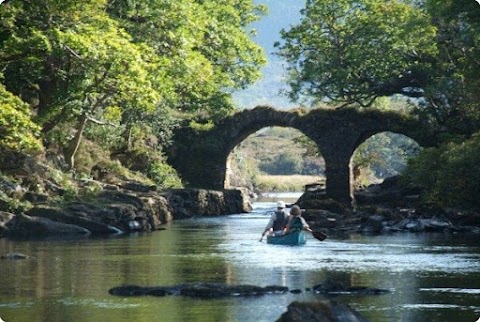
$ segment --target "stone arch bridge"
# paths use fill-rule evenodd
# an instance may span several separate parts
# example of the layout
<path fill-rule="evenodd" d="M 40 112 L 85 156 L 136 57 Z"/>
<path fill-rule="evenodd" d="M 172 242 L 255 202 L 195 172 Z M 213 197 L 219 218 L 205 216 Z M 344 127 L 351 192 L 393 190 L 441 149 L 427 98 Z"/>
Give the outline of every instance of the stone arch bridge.
<path fill-rule="evenodd" d="M 353 200 L 352 170 L 350 164 L 352 156 L 356 148 L 367 139 L 377 133 L 388 131 L 408 136 L 422 146 L 430 146 L 436 143 L 434 131 L 414 117 L 396 112 L 375 111 L 361 111 L 350 108 L 337 109 L 293 110 L 279 110 L 266 106 L 259 106 L 253 109 L 241 111 L 218 122 L 211 128 L 195 129 L 188 127 L 179 128 L 174 135 L 174 143 L 168 153 L 168 161 L 178 172 L 187 186 L 200 188 L 221 190 L 225 188 L 227 161 L 230 152 L 240 143 L 250 135 L 263 128 L 274 126 L 295 128 L 315 142 L 325 161 L 326 191 L 327 196 L 342 202 L 349 202 Z"/>

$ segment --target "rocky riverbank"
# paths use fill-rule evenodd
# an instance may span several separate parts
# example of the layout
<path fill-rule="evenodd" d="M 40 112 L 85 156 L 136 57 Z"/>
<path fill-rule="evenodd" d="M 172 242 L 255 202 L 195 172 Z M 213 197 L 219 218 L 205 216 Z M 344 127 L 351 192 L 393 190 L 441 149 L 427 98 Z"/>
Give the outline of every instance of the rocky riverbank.
<path fill-rule="evenodd" d="M 138 232 L 154 231 L 160 229 L 162 225 L 174 219 L 188 218 L 198 216 L 216 216 L 226 214 L 249 212 L 251 208 L 246 192 L 238 189 L 234 190 L 215 191 L 198 189 L 182 189 L 157 192 L 137 183 L 128 182 L 120 186 L 110 186 L 99 193 L 91 200 L 75 201 L 59 205 L 37 204 L 25 212 L 13 213 L 0 211 L 0 237 L 21 238 L 35 238 L 55 236 L 100 236 Z"/>
<path fill-rule="evenodd" d="M 214 191 L 198 189 L 173 190 L 159 193 L 131 191 L 119 188 L 118 190 L 104 190 L 95 199 L 87 201 L 76 201 L 57 206 L 38 204 L 27 211 L 15 214 L 4 211 L 0 212 L 0 237 L 21 238 L 33 238 L 55 236 L 99 236 L 137 232 L 153 231 L 161 228 L 162 225 L 174 219 L 188 218 L 198 216 L 214 216 L 226 214 L 247 212 L 251 210 L 248 198 L 242 190 L 234 190 Z"/>
<path fill-rule="evenodd" d="M 77 177 L 75 173 L 62 171 L 62 160 L 53 155 L 33 157 L 12 153 L 2 155 L 0 171 L 0 237 L 19 238 L 42 238 L 55 236 L 62 238 L 92 236 L 104 236 L 137 232 L 148 232 L 161 229 L 163 225 L 174 219 L 250 212 L 251 208 L 248 192 L 242 189 L 235 189 L 218 191 L 199 189 L 159 189 L 139 174 L 137 180 L 131 178 L 135 173 L 129 171 L 128 176 L 117 169 L 100 165 L 93 168 L 90 178 Z"/>
<path fill-rule="evenodd" d="M 348 207 L 331 199 L 325 198 L 325 192 L 320 189 L 312 191 L 306 191 L 296 203 L 304 210 L 304 216 L 313 228 L 334 234 L 346 233 L 379 234 L 399 232 L 409 232 L 413 233 L 428 232 L 459 234 L 469 234 L 480 235 L 480 213 L 473 210 L 466 210 L 442 208 L 437 205 L 423 202 L 421 198 L 422 191 L 417 187 L 406 187 L 401 185 L 396 177 L 377 185 L 373 185 L 355 193 L 356 202 L 354 207 Z"/>

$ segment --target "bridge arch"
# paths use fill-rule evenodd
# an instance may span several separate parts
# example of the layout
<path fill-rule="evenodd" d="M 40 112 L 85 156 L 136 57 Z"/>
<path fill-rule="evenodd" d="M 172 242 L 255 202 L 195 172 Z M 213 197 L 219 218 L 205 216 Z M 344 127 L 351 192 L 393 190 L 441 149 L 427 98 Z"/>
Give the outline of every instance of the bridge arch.
<path fill-rule="evenodd" d="M 253 109 L 241 111 L 218 122 L 210 129 L 203 130 L 184 127 L 177 130 L 174 135 L 174 143 L 168 153 L 168 160 L 177 170 L 187 186 L 220 190 L 224 188 L 228 155 L 235 147 L 250 135 L 263 128 L 271 126 L 290 127 L 298 130 L 315 142 L 325 161 L 326 190 L 327 196 L 343 202 L 350 202 L 353 198 L 352 170 L 350 166 L 350 161 L 356 148 L 369 137 L 377 133 L 388 131 L 402 134 L 411 137 L 421 145 L 426 146 L 435 144 L 435 136 L 429 128 L 418 120 L 410 116 L 392 112 L 373 111 L 361 111 L 347 108 L 334 110 L 318 109 L 308 111 L 299 109 L 287 111 L 279 110 L 266 106 L 259 106 Z"/>
<path fill-rule="evenodd" d="M 310 140 L 300 131 L 292 127 L 269 126 L 261 129 L 251 134 L 235 146 L 232 150 L 227 159 L 227 171 L 225 184 L 225 188 L 244 186 L 251 186 L 251 178 L 260 172 L 275 176 L 301 173 L 309 176 L 311 182 L 318 181 L 323 178 L 324 168 L 323 156 L 311 156 L 304 158 L 303 155 L 307 150 L 306 146 L 296 140 L 304 142 L 310 141 L 310 148 L 312 152 L 318 148 L 314 142 Z M 278 187 L 287 184 L 282 178 L 281 181 L 273 180 L 271 184 Z M 240 172 L 248 175 L 239 176 Z M 291 182 L 290 184 L 298 185 L 298 183 Z"/>
<path fill-rule="evenodd" d="M 355 150 L 350 161 L 352 170 L 353 181 L 356 187 L 360 185 L 375 183 L 370 179 L 384 179 L 398 174 L 407 166 L 407 158 L 420 150 L 420 145 L 414 139 L 403 134 L 389 131 L 376 133 L 361 142 Z M 373 155 L 374 159 L 370 159 L 372 162 L 368 172 L 360 171 L 364 169 L 361 163 L 364 157 L 369 155 Z M 388 154 L 383 149 L 388 146 Z M 408 151 L 408 155 L 403 154 L 404 151 Z M 403 153 L 399 154 L 400 150 Z"/>

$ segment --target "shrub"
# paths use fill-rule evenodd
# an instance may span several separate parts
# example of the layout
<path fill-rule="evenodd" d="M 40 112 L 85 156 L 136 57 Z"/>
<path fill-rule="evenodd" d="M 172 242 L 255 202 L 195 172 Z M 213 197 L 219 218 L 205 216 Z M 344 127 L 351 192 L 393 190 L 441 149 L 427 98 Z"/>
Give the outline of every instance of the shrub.
<path fill-rule="evenodd" d="M 146 175 L 157 184 L 161 188 L 182 188 L 182 183 L 175 169 L 169 165 L 163 162 L 157 161 L 159 160 L 155 160 L 151 163 Z"/>
<path fill-rule="evenodd" d="M 270 163 L 265 163 L 260 165 L 260 170 L 272 175 L 285 175 L 300 174 L 302 171 L 302 159 L 300 155 L 290 154 L 280 154 Z"/>
<path fill-rule="evenodd" d="M 423 186 L 426 190 L 426 196 L 427 201 L 431 201 L 443 206 L 456 206 L 479 207 L 480 203 L 478 196 L 480 193 L 480 132 L 461 143 L 449 143 L 437 148 L 429 148 L 420 153 L 419 157 L 411 160 L 405 173 L 404 180 Z"/>

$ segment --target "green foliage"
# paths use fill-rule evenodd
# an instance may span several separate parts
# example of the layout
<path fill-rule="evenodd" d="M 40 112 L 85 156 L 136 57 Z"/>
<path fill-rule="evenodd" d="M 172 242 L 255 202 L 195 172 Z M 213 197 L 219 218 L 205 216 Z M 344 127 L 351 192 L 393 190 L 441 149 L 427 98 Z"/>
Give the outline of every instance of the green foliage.
<path fill-rule="evenodd" d="M 265 63 L 263 50 L 250 39 L 249 24 L 259 19 L 264 10 L 262 6 L 257 6 L 250 0 L 199 1 L 183 0 L 174 1 L 160 0 L 148 0 L 139 2 L 125 1 L 108 1 L 108 11 L 111 16 L 116 18 L 133 37 L 135 42 L 144 42 L 154 49 L 166 62 L 165 70 L 168 76 L 175 80 L 172 92 L 175 96 L 171 104 L 185 112 L 205 113 L 211 118 L 218 117 L 231 110 L 233 106 L 229 92 L 232 89 L 244 87 L 260 77 L 259 67 Z"/>
<path fill-rule="evenodd" d="M 125 139 L 123 135 L 125 131 L 125 127 L 120 124 L 112 123 L 111 125 L 101 126 L 96 125 L 90 122 L 86 127 L 84 135 L 87 140 L 95 142 L 100 142 L 102 150 L 109 152 L 113 151 L 118 150 L 126 146 Z M 131 140 L 134 142 L 141 143 L 140 138 L 135 138 Z M 82 151 L 78 152 L 82 154 Z"/>
<path fill-rule="evenodd" d="M 159 151 L 143 146 L 138 146 L 134 149 L 123 151 L 117 151 L 114 155 L 118 162 L 110 162 L 106 159 L 102 166 L 113 175 L 124 179 L 138 181 L 148 185 L 156 184 L 160 189 L 167 188 L 178 188 L 182 187 L 182 183 L 175 169 L 174 169 L 166 163 L 165 158 Z M 143 172 L 144 176 L 141 175 Z"/>
<path fill-rule="evenodd" d="M 148 177 L 154 181 L 160 188 L 182 188 L 183 186 L 181 180 L 178 176 L 177 172 L 169 165 L 164 162 L 153 161 L 150 165 L 147 173 Z"/>
<path fill-rule="evenodd" d="M 73 201 L 77 198 L 79 194 L 79 190 L 77 186 L 73 184 L 72 185 L 68 185 L 68 184 L 64 186 L 63 185 L 64 193 L 62 196 L 63 201 L 67 202 L 69 201 Z"/>
<path fill-rule="evenodd" d="M 227 172 L 228 179 L 230 186 L 239 187 L 247 187 L 253 191 L 253 183 L 256 182 L 256 179 L 259 173 L 257 164 L 253 158 L 249 157 L 245 150 L 241 149 L 234 149 L 231 154 L 229 158 L 228 165 L 229 168 Z"/>
<path fill-rule="evenodd" d="M 308 156 L 319 162 L 311 161 L 318 164 L 320 168 L 318 173 L 322 173 L 324 168 L 322 159 L 319 155 L 318 149 L 313 142 L 299 131 L 290 128 L 276 127 L 261 130 L 252 135 L 239 145 L 235 150 L 242 151 L 244 158 L 252 160 L 256 168 L 271 174 L 299 174 L 304 173 L 303 167 L 306 163 L 304 161 Z"/>
<path fill-rule="evenodd" d="M 480 85 L 480 80 L 478 76 L 480 72 L 480 11 L 477 3 L 469 0 L 448 0 L 444 1 L 434 0 L 425 0 L 425 6 L 431 17 L 432 22 L 438 30 L 437 44 L 439 51 L 434 70 L 430 76 L 431 81 L 426 90 L 426 96 L 430 99 L 421 106 L 420 115 L 427 116 L 451 132 L 464 135 L 469 135 L 477 131 L 480 126 Z"/>
<path fill-rule="evenodd" d="M 39 136 L 40 129 L 30 118 L 30 111 L 28 105 L 20 100 L 21 99 L 8 92 L 2 84 L 0 84 L 0 149 L 7 149 L 19 152 L 24 152 L 29 153 L 41 150 L 42 146 L 38 138 Z"/>
<path fill-rule="evenodd" d="M 193 120 L 189 122 L 189 127 L 198 132 L 206 131 L 210 131 L 215 126 L 213 122 L 211 121 L 210 120 L 204 123 L 201 123 L 194 120 Z"/>
<path fill-rule="evenodd" d="M 20 213 L 28 211 L 32 206 L 31 202 L 26 201 L 22 201 L 18 198 L 11 196 L 7 195 L 4 191 L 0 190 L 0 203 L 1 201 L 0 211 L 3 211 L 13 213 Z"/>
<path fill-rule="evenodd" d="M 360 185 L 367 186 L 375 181 L 400 174 L 405 170 L 408 160 L 418 154 L 420 150 L 419 145 L 411 139 L 403 135 L 389 132 L 385 132 L 374 135 L 361 144 L 354 153 L 353 158 L 353 166 L 355 178 Z"/>
<path fill-rule="evenodd" d="M 469 135 L 477 131 L 480 125 L 479 91 L 480 57 L 480 12 L 476 2 L 469 0 L 423 0 L 419 1 L 347 0 L 308 0 L 300 22 L 289 30 L 282 32 L 283 43 L 277 44 L 279 50 L 278 54 L 290 63 L 289 72 L 290 96 L 294 99 L 303 98 L 316 105 L 320 101 L 338 105 L 371 106 L 382 108 L 382 104 L 375 104 L 378 98 L 400 94 L 407 97 L 422 98 L 414 101 L 417 115 L 431 123 L 456 134 Z"/>
<path fill-rule="evenodd" d="M 307 155 L 303 157 L 302 168 L 301 174 L 306 175 L 315 175 L 319 176 L 324 174 L 325 167 L 325 163 L 323 159 L 317 156 Z"/>
<path fill-rule="evenodd" d="M 410 161 L 405 177 L 406 181 L 423 186 L 426 190 L 426 197 L 428 201 L 432 201 L 445 206 L 467 206 L 477 208 L 480 206 L 480 201 L 478 197 L 480 193 L 480 133 L 477 133 L 469 139 L 462 143 L 449 143 L 437 148 L 429 148 L 424 150 L 419 157 Z"/>
<path fill-rule="evenodd" d="M 262 172 L 270 174 L 292 174 L 321 175 L 324 171 L 324 161 L 318 154 L 318 150 L 314 144 L 306 137 L 298 131 L 290 128 L 277 127 L 273 127 L 258 131 L 250 136 L 234 149 L 230 157 L 231 161 L 230 163 L 231 173 L 229 179 L 232 184 L 236 186 L 245 186 L 254 189 L 254 186 L 260 184 L 258 179 Z M 283 187 L 292 187 L 296 183 L 286 183 Z M 265 185 L 269 187 L 274 188 L 272 185 Z"/>
<path fill-rule="evenodd" d="M 345 104 L 359 104 L 367 107 L 378 97 L 399 94 L 415 97 L 420 95 L 425 77 L 431 66 L 429 59 L 437 53 L 435 41 L 436 28 L 430 24 L 428 17 L 424 11 L 404 1 L 362 0 L 308 0 L 302 14 L 301 22 L 287 31 L 282 32 L 283 44 L 279 46 L 279 54 L 289 62 L 289 83 L 291 87 L 290 96 L 294 99 L 304 96 L 314 100 Z"/>
<path fill-rule="evenodd" d="M 282 174 L 289 175 L 301 173 L 302 169 L 302 159 L 300 155 L 292 154 L 281 154 L 276 156 L 272 162 L 267 164 L 261 164 L 259 168 L 262 171 L 268 174 L 274 175 L 278 175 Z"/>
<path fill-rule="evenodd" d="M 294 99 L 304 98 L 315 104 L 322 101 L 339 106 L 349 105 L 382 109 L 388 109 L 391 103 L 382 98 L 399 94 L 404 97 L 419 98 L 413 101 L 414 109 L 403 104 L 394 106 L 409 112 L 413 111 L 423 120 L 441 130 L 440 139 L 447 143 L 438 150 L 427 150 L 408 168 L 410 180 L 426 185 L 431 200 L 451 205 L 470 204 L 476 203 L 462 191 L 469 191 L 470 196 L 477 195 L 475 175 L 469 169 L 475 169 L 473 153 L 476 137 L 462 143 L 462 138 L 469 137 L 480 129 L 480 79 L 480 11 L 476 2 L 468 0 L 422 0 L 418 1 L 382 0 L 307 0 L 300 23 L 288 30 L 282 32 L 283 44 L 278 44 L 279 54 L 290 63 L 289 74 L 290 96 Z M 378 171 L 389 163 L 382 164 L 398 151 L 391 149 L 389 142 L 383 142 L 381 147 L 372 141 L 368 146 L 360 147 L 354 161 L 357 168 L 362 168 L 366 175 L 384 175 Z"/>
<path fill-rule="evenodd" d="M 0 8 L 0 67 L 5 76 L 1 81 L 8 91 L 22 98 L 29 106 L 28 114 L 34 115 L 49 146 L 64 147 L 66 162 L 72 167 L 83 136 L 106 145 L 107 149 L 132 148 L 156 142 L 154 149 L 160 151 L 163 145 L 169 144 L 173 129 L 182 117 L 202 115 L 204 119 L 217 119 L 233 109 L 230 92 L 253 82 L 260 76 L 260 67 L 265 61 L 262 49 L 251 40 L 249 24 L 263 15 L 263 7 L 255 5 L 252 0 L 198 1 L 184 0 L 110 1 L 106 0 L 66 1 L 47 0 L 30 2 L 14 1 Z M 62 133 L 68 127 L 75 129 Z"/>
<path fill-rule="evenodd" d="M 107 145 L 101 145 L 97 144 L 93 141 L 87 140 L 82 140 L 76 160 L 76 165 L 75 167 L 77 175 L 83 175 L 88 178 L 90 177 L 92 168 L 99 163 L 105 162 L 109 162 L 111 150 L 109 150 Z"/>
<path fill-rule="evenodd" d="M 143 115 L 151 113 L 161 106 L 160 102 L 168 100 L 172 91 L 172 80 L 164 78 L 164 60 L 156 55 L 153 49 L 143 44 L 136 44 L 132 42 L 131 36 L 119 27 L 118 23 L 105 14 L 105 1 L 88 0 L 80 5 L 74 1 L 49 1 L 45 4 L 34 3 L 27 5 L 17 2 L 8 5 L 5 12 L 15 12 L 14 24 L 3 30 L 8 36 L 2 43 L 0 66 L 4 69 L 6 87 L 14 93 L 24 97 L 37 116 L 36 120 L 42 125 L 43 131 L 47 132 L 58 125 L 67 122 L 77 121 L 76 134 L 66 150 L 66 160 L 71 166 L 83 134 L 85 123 L 99 117 L 97 124 L 102 123 L 104 117 L 111 118 L 113 108 L 117 109 L 116 114 L 122 114 L 122 121 L 128 124 L 138 122 Z"/>

